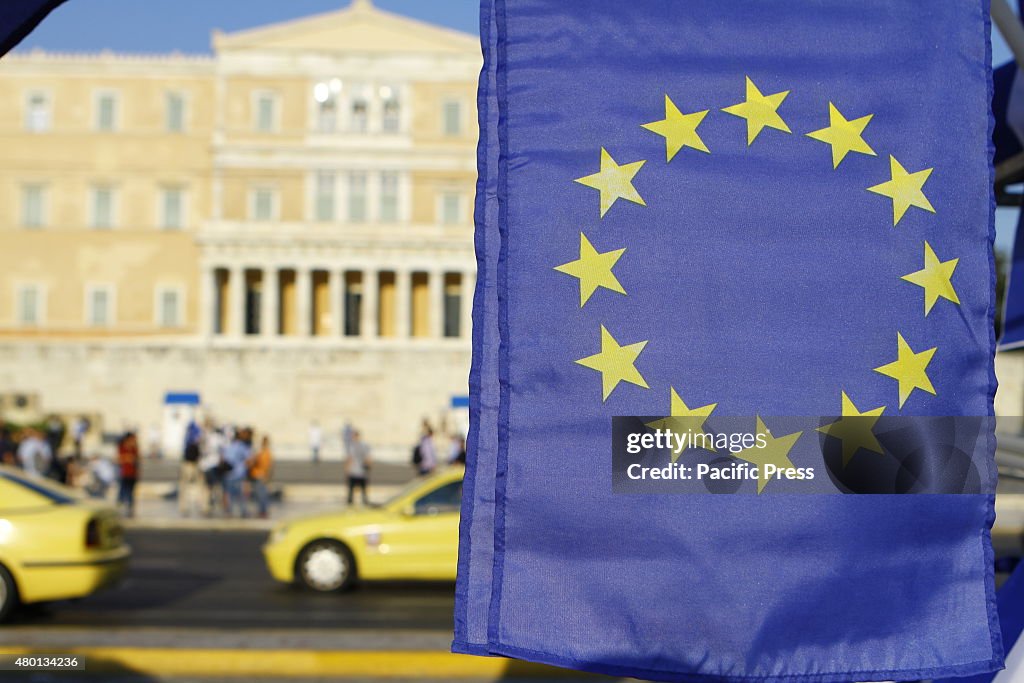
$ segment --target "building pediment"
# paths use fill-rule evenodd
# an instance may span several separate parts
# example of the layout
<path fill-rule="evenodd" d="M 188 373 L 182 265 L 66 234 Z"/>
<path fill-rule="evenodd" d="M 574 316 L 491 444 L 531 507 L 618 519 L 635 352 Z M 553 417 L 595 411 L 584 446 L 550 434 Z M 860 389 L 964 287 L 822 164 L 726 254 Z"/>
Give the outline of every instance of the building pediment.
<path fill-rule="evenodd" d="M 478 53 L 480 48 L 476 38 L 461 32 L 432 25 L 378 9 L 368 0 L 354 0 L 350 6 L 340 10 L 228 34 L 215 33 L 213 41 L 216 52 L 240 50 L 251 51 L 325 52 L 363 54 L 374 53 L 401 54 L 445 54 Z"/>

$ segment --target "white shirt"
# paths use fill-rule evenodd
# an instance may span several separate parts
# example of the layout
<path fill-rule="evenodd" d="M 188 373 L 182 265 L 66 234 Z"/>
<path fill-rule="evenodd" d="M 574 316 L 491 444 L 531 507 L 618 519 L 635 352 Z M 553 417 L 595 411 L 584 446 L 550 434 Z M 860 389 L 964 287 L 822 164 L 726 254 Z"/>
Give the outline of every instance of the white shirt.
<path fill-rule="evenodd" d="M 350 452 L 347 462 L 347 470 L 348 476 L 355 478 L 365 478 L 367 475 L 367 465 L 371 450 L 369 446 L 362 442 L 351 442 Z"/>
<path fill-rule="evenodd" d="M 204 430 L 204 439 L 202 453 L 197 466 L 204 472 L 218 465 L 221 461 L 223 448 L 225 444 L 224 436 L 215 429 Z"/>
<path fill-rule="evenodd" d="M 310 446 L 315 447 L 320 447 L 322 442 L 322 429 L 318 426 L 312 426 L 309 431 L 309 440 Z"/>
<path fill-rule="evenodd" d="M 420 469 L 425 471 L 432 470 L 436 467 L 437 463 L 434 441 L 432 436 L 424 436 L 420 443 L 420 449 L 421 461 L 419 465 Z"/>
<path fill-rule="evenodd" d="M 44 441 L 36 437 L 30 437 L 23 440 L 19 445 L 17 455 L 23 469 L 28 474 L 37 476 L 41 474 L 40 469 L 44 472 L 48 470 L 52 458 L 52 454 L 49 445 Z"/>

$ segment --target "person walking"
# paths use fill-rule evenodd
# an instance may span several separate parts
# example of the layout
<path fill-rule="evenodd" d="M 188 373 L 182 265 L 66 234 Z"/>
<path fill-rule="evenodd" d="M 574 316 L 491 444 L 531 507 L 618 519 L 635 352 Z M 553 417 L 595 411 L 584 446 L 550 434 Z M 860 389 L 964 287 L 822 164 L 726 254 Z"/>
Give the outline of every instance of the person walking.
<path fill-rule="evenodd" d="M 248 461 L 248 475 L 257 504 L 259 517 L 264 519 L 268 517 L 269 509 L 269 491 L 268 486 L 273 466 L 273 458 L 270 446 L 270 440 L 268 436 L 264 436 L 261 440 L 259 450 Z"/>
<path fill-rule="evenodd" d="M 182 516 L 197 516 L 200 510 L 203 483 L 199 465 L 201 454 L 202 430 L 193 419 L 187 427 L 184 444 L 183 457 L 179 473 L 178 496 L 179 511 Z"/>
<path fill-rule="evenodd" d="M 309 427 L 309 445 L 313 464 L 319 464 L 323 438 L 323 432 L 318 422 L 314 420 Z"/>
<path fill-rule="evenodd" d="M 237 430 L 232 441 L 225 449 L 224 461 L 227 468 L 223 481 L 227 499 L 227 511 L 230 516 L 236 512 L 240 517 L 248 517 L 248 511 L 245 498 L 244 484 L 248 474 L 248 462 L 251 455 L 251 432 L 247 427 Z"/>
<path fill-rule="evenodd" d="M 117 480 L 117 471 L 111 460 L 104 456 L 94 454 L 89 458 L 88 465 L 90 479 L 86 486 L 86 492 L 92 498 L 103 500 L 107 499 L 108 492 Z"/>
<path fill-rule="evenodd" d="M 341 437 L 343 452 L 343 456 L 346 460 L 349 456 L 351 451 L 352 435 L 355 430 L 351 422 L 346 420 L 341 433 Z"/>
<path fill-rule="evenodd" d="M 33 429 L 29 428 L 22 432 L 22 437 L 17 449 L 17 459 L 22 469 L 30 476 L 41 477 L 50 470 L 53 455 L 48 444 L 42 437 L 41 433 Z"/>
<path fill-rule="evenodd" d="M 433 430 L 429 423 L 425 420 L 423 420 L 421 436 L 414 453 L 414 463 L 420 475 L 425 476 L 431 474 L 437 466 L 437 457 Z"/>
<path fill-rule="evenodd" d="M 72 437 L 74 448 L 74 455 L 81 456 L 83 452 L 84 439 L 90 428 L 90 421 L 84 416 L 79 416 L 72 425 Z"/>
<path fill-rule="evenodd" d="M 345 470 L 347 478 L 348 488 L 347 502 L 349 506 L 353 506 L 355 489 L 360 489 L 362 506 L 368 506 L 367 488 L 369 472 L 371 464 L 371 448 L 362 441 L 358 430 L 352 430 L 349 453 L 345 461 Z"/>
<path fill-rule="evenodd" d="M 14 466 L 18 463 L 17 452 L 17 444 L 12 436 L 10 428 L 5 424 L 0 421 L 0 465 Z"/>
<path fill-rule="evenodd" d="M 64 422 L 56 415 L 51 415 L 47 418 L 45 429 L 46 433 L 45 437 L 51 451 L 55 456 L 59 456 L 60 451 L 65 437 L 66 429 Z"/>
<path fill-rule="evenodd" d="M 218 509 L 225 509 L 226 496 L 223 484 L 224 466 L 224 451 L 226 443 L 222 428 L 216 426 L 211 420 L 207 420 L 204 426 L 201 453 L 201 457 L 198 463 L 198 468 L 202 474 L 205 487 L 204 513 L 209 516 Z"/>
<path fill-rule="evenodd" d="M 450 465 L 460 465 L 465 466 L 467 453 L 466 450 L 466 441 L 464 436 L 460 434 L 454 434 L 451 439 L 448 463 Z"/>
<path fill-rule="evenodd" d="M 118 496 L 118 504 L 124 506 L 126 516 L 130 518 L 135 515 L 135 489 L 141 473 L 139 449 L 135 432 L 127 432 L 122 438 L 118 447 L 118 459 L 120 470 L 120 486 Z"/>

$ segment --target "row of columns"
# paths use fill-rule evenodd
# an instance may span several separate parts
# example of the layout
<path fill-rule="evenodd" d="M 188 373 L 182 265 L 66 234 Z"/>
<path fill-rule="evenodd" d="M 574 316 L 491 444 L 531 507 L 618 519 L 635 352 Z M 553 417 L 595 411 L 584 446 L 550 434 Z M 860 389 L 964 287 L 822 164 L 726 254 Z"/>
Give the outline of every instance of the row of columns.
<path fill-rule="evenodd" d="M 406 338 L 414 336 L 440 338 L 445 336 L 446 278 L 451 288 L 457 280 L 459 302 L 458 319 L 458 338 L 468 338 L 471 330 L 471 313 L 475 271 L 444 269 L 398 268 L 327 269 L 314 267 L 252 266 L 235 264 L 205 267 L 203 272 L 202 303 L 205 336 L 246 337 L 250 274 L 259 273 L 259 337 L 278 337 L 285 333 L 282 274 L 287 274 L 294 288 L 291 298 L 293 329 L 287 330 L 286 336 L 303 337 L 341 337 L 377 338 L 381 337 Z M 413 308 L 413 274 L 426 278 L 426 334 L 415 335 L 412 328 Z M 314 274 L 326 274 L 328 329 L 314 331 Z M 352 303 L 347 294 L 347 277 L 359 275 L 359 314 L 358 335 L 348 334 L 345 328 L 347 306 Z M 381 311 L 382 274 L 393 279 L 393 310 Z M 390 318 L 381 329 L 382 313 L 388 313 Z"/>

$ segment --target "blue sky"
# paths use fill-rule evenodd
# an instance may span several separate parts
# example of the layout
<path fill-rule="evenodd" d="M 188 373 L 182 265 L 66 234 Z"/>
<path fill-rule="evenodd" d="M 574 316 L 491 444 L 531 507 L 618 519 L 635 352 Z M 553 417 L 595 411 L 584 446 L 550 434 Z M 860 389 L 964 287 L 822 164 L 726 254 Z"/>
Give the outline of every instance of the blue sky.
<path fill-rule="evenodd" d="M 233 31 L 312 14 L 334 10 L 348 5 L 348 0 L 70 0 L 49 17 L 18 49 L 38 47 L 56 51 L 96 51 L 104 49 L 128 52 L 166 52 L 205 53 L 210 51 L 210 34 L 213 29 Z M 473 34 L 477 33 L 479 0 L 374 0 L 380 8 Z M 999 209 L 997 213 L 997 244 L 1007 250 L 1012 243 L 1018 213 L 1016 209 Z M 993 62 L 998 65 L 1010 59 L 1009 50 L 997 31 L 993 31 Z"/>
<path fill-rule="evenodd" d="M 210 51 L 210 33 L 214 29 L 233 31 L 313 14 L 336 10 L 349 4 L 349 0 L 69 0 L 45 20 L 22 44 L 20 49 L 39 47 L 51 50 L 76 51 L 94 51 L 104 49 L 131 52 L 169 52 L 204 53 Z M 474 34 L 478 33 L 478 0 L 375 0 L 376 7 Z"/>

